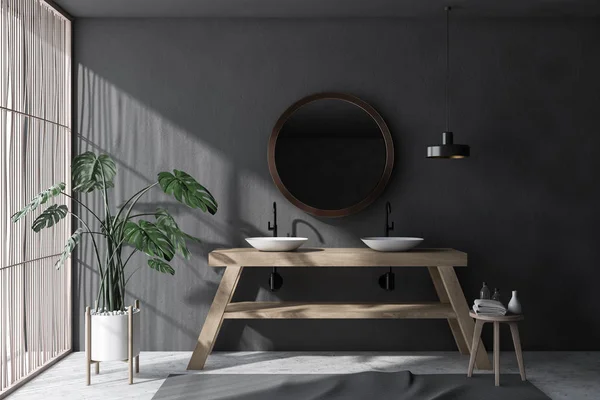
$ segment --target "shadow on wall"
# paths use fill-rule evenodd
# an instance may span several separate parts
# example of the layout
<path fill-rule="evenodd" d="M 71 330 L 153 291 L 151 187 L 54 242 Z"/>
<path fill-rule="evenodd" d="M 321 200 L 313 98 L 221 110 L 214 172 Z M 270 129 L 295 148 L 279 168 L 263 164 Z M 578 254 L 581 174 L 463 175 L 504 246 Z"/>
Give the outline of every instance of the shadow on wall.
<path fill-rule="evenodd" d="M 245 246 L 244 237 L 266 235 L 265 231 L 243 217 L 240 211 L 252 218 L 264 219 L 264 227 L 269 216 L 267 207 L 262 215 L 253 209 L 255 203 L 268 203 L 268 196 L 278 195 L 269 181 L 251 172 L 242 170 L 229 158 L 202 141 L 190 140 L 186 131 L 167 120 L 85 67 L 80 66 L 78 71 L 79 117 L 78 153 L 90 150 L 100 153 L 110 153 L 119 167 L 114 189 L 109 195 L 111 204 L 118 207 L 131 192 L 156 181 L 156 173 L 164 170 L 181 169 L 189 172 L 211 191 L 219 203 L 219 212 L 214 216 L 190 209 L 164 196 L 159 188 L 149 193 L 148 200 L 135 205 L 138 212 L 154 211 L 159 207 L 169 208 L 183 230 L 202 239 L 202 243 L 189 243 L 193 256 L 190 261 L 178 260 L 173 263 L 177 273 L 174 277 L 164 276 L 148 269 L 144 255 L 134 255 L 129 273 L 141 266 L 129 284 L 127 292 L 130 301 L 140 299 L 145 310 L 142 329 L 146 332 L 142 345 L 146 349 L 188 350 L 192 347 L 219 283 L 223 270 L 206 267 L 206 259 L 209 252 L 216 248 Z M 98 277 L 89 266 L 93 262 L 91 250 L 82 243 L 77 254 L 78 263 L 82 268 L 76 269 L 73 279 L 78 290 L 75 294 L 75 336 L 82 343 L 82 308 L 94 303 Z M 240 285 L 237 296 L 277 300 L 269 293 L 261 295 L 261 285 L 255 285 L 257 277 L 248 285 Z M 245 331 L 252 339 L 261 335 L 240 327 L 234 330 L 240 342 L 254 342 L 244 337 Z M 99 195 L 87 194 L 92 209 L 100 209 L 103 201 Z M 243 196 L 239 194 L 241 186 L 244 190 Z"/>
<path fill-rule="evenodd" d="M 182 169 L 189 172 L 212 191 L 219 202 L 219 212 L 216 218 L 171 202 L 157 188 L 146 198 L 151 200 L 138 206 L 140 212 L 167 206 L 174 212 L 182 229 L 203 240 L 201 244 L 189 244 L 195 258 L 187 262 L 179 261 L 174 264 L 176 277 L 164 276 L 142 267 L 128 287 L 129 301 L 139 297 L 145 310 L 143 321 L 144 338 L 143 349 L 188 349 L 197 336 L 201 322 L 208 309 L 220 280 L 219 270 L 206 268 L 206 255 L 215 247 L 239 246 L 242 237 L 222 215 L 237 220 L 238 197 L 237 192 L 238 178 L 235 166 L 218 152 L 202 143 L 190 146 L 183 130 L 169 123 L 146 106 L 138 102 L 81 65 L 78 72 L 79 115 L 77 152 L 89 150 L 110 153 L 117 163 L 119 171 L 110 201 L 114 205 L 121 203 L 127 194 L 156 181 L 156 174 L 162 170 Z M 82 245 L 78 252 L 79 267 L 73 281 L 80 290 L 75 292 L 75 337 L 81 340 L 82 307 L 93 303 L 98 282 L 97 275 L 85 266 L 92 262 L 90 249 Z M 145 257 L 135 255 L 131 265 L 145 267 Z M 102 205 L 99 196 L 86 195 L 91 197 L 92 208 L 97 209 Z"/>
<path fill-rule="evenodd" d="M 293 237 L 298 236 L 298 225 L 301 224 L 307 226 L 312 231 L 310 232 L 315 234 L 319 243 L 321 244 L 325 243 L 323 238 L 322 236 L 316 228 L 310 223 L 304 220 L 298 219 L 294 219 L 292 222 L 292 235 Z"/>
<path fill-rule="evenodd" d="M 203 239 L 189 262 L 177 261 L 175 277 L 166 277 L 142 267 L 128 290 L 152 311 L 144 315 L 144 350 L 188 350 L 192 349 L 222 272 L 206 266 L 206 254 L 214 246 L 245 246 L 244 236 L 266 235 L 272 200 L 279 203 L 281 235 L 306 233 L 310 246 L 361 247 L 360 236 L 381 235 L 385 200 L 393 202 L 397 236 L 424 236 L 426 247 L 454 247 L 468 252 L 471 268 L 458 270 L 468 300 L 474 299 L 483 280 L 500 288 L 506 302 L 511 289 L 517 289 L 527 315 L 523 329 L 524 349 L 596 349 L 600 325 L 586 316 L 600 313 L 594 284 L 600 277 L 600 271 L 593 267 L 598 258 L 600 189 L 596 184 L 600 163 L 593 150 L 600 146 L 600 135 L 590 135 L 600 123 L 600 114 L 594 111 L 600 94 L 600 54 L 594 45 L 600 34 L 595 21 L 515 20 L 462 21 L 455 31 L 457 68 L 453 71 L 453 125 L 458 138 L 473 147 L 473 157 L 460 163 L 424 159 L 425 146 L 437 142 L 443 119 L 443 40 L 443 23 L 407 20 L 289 21 L 83 20 L 76 25 L 78 151 L 93 150 L 111 153 L 120 167 L 111 201 L 115 205 L 135 189 L 154 181 L 159 170 L 185 169 L 211 190 L 219 202 L 219 212 L 213 217 L 183 207 L 177 208 L 177 221 L 184 230 Z M 338 220 L 320 220 L 297 211 L 282 197 L 271 182 L 266 163 L 266 144 L 274 122 L 291 103 L 307 94 L 324 91 L 351 92 L 373 105 L 388 123 L 397 144 L 398 168 L 381 200 L 359 214 Z M 444 321 L 260 322 L 227 321 L 216 349 L 312 349 L 417 350 L 454 349 L 454 342 Z M 435 300 L 427 271 L 402 269 L 395 292 L 382 292 L 375 282 L 382 271 L 362 269 L 335 271 L 326 268 L 313 271 L 286 269 L 284 289 L 275 296 L 266 291 L 268 270 L 246 269 L 235 300 L 262 298 L 379 301 Z M 75 302 L 75 330 L 80 326 L 83 304 L 92 304 L 96 278 L 84 267 L 73 278 L 80 292 Z M 151 209 L 170 200 L 156 189 L 143 206 Z M 92 263 L 89 250 L 82 246 L 77 256 L 85 265 Z M 504 335 L 502 343 L 510 348 L 510 338 Z M 330 286 L 334 279 L 344 284 Z"/>

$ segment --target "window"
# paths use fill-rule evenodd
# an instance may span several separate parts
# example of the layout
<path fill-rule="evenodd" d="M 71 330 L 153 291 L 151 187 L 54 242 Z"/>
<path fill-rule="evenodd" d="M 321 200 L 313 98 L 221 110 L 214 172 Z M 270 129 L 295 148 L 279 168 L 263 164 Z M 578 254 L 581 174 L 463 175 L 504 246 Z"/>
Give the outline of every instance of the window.
<path fill-rule="evenodd" d="M 70 262 L 58 271 L 54 266 L 70 233 L 70 218 L 66 218 L 53 228 L 34 233 L 30 225 L 45 207 L 41 207 L 17 223 L 11 222 L 11 216 L 40 192 L 59 182 L 67 183 L 65 191 L 70 194 L 71 126 L 71 21 L 41 0 L 0 0 L 0 267 L 0 398 L 15 388 L 31 374 L 69 352 L 71 348 L 71 307 Z M 62 195 L 56 202 L 66 201 Z"/>

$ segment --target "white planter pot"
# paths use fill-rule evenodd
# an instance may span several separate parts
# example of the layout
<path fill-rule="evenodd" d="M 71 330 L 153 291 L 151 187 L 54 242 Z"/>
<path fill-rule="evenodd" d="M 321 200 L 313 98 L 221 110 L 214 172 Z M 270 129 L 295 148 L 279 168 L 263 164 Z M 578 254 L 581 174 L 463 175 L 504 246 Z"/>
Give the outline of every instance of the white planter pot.
<path fill-rule="evenodd" d="M 128 314 L 122 315 L 91 315 L 91 359 L 94 361 L 109 361 L 126 360 L 129 358 L 128 351 L 129 339 Z M 140 310 L 136 310 L 133 314 L 133 358 L 140 354 Z"/>

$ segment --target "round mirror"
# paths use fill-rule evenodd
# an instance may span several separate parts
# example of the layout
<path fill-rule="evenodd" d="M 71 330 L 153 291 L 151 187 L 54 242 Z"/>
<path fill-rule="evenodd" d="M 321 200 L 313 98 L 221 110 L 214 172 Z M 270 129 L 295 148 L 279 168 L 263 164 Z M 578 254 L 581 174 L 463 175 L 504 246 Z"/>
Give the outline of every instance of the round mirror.
<path fill-rule="evenodd" d="M 350 95 L 331 93 L 320 93 L 301 99 L 286 110 L 276 123 L 269 141 L 268 152 L 269 170 L 277 187 L 288 200 L 301 209 L 315 216 L 339 217 L 356 213 L 371 204 L 382 192 L 390 178 L 394 160 L 393 142 L 387 126 L 379 114 L 367 103 Z"/>

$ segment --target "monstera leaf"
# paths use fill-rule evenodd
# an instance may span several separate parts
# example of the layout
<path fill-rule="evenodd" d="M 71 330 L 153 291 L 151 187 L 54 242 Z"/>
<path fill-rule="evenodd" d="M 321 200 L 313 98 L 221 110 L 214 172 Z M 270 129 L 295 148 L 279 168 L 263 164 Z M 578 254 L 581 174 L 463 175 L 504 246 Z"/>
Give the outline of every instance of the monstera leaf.
<path fill-rule="evenodd" d="M 176 251 L 180 253 L 185 259 L 189 259 L 190 252 L 189 251 L 186 244 L 186 239 L 200 241 L 200 239 L 196 238 L 181 231 L 173 217 L 163 208 L 158 208 L 156 212 L 156 226 L 164 232 L 165 232 L 174 246 Z"/>
<path fill-rule="evenodd" d="M 72 167 L 73 187 L 73 191 L 86 192 L 90 192 L 95 190 L 104 188 L 103 177 L 106 182 L 106 187 L 114 187 L 113 179 L 116 173 L 116 166 L 113 160 L 107 154 L 102 154 L 98 156 L 92 152 L 86 152 L 74 158 Z"/>
<path fill-rule="evenodd" d="M 24 208 L 17 213 L 13 214 L 11 218 L 12 222 L 16 222 L 30 212 L 33 211 L 42 204 L 46 203 L 50 199 L 60 194 L 65 188 L 65 183 L 60 183 L 56 184 L 45 190 L 41 192 L 32 199 L 30 201 Z"/>
<path fill-rule="evenodd" d="M 148 265 L 153 269 L 158 271 L 162 273 L 167 273 L 171 275 L 175 275 L 175 270 L 167 263 L 160 259 L 156 258 L 153 258 L 148 260 Z"/>
<path fill-rule="evenodd" d="M 82 233 L 84 232 L 83 228 L 78 228 L 68 240 L 64 248 L 64 249 L 55 265 L 57 269 L 61 268 L 79 242 L 81 238 Z"/>
<path fill-rule="evenodd" d="M 209 191 L 188 174 L 182 171 L 174 170 L 172 175 L 170 172 L 162 172 L 158 174 L 158 181 L 164 192 L 174 196 L 178 201 L 183 203 L 192 208 L 199 208 L 205 212 L 207 211 L 214 215 L 217 211 L 217 202 Z"/>
<path fill-rule="evenodd" d="M 41 229 L 50 227 L 54 225 L 66 216 L 68 212 L 67 206 L 54 204 L 50 206 L 35 219 L 32 225 L 32 228 L 37 234 Z"/>
<path fill-rule="evenodd" d="M 175 250 L 173 244 L 165 233 L 154 224 L 145 220 L 141 220 L 138 224 L 130 221 L 125 224 L 124 231 L 124 239 L 130 244 L 139 250 L 150 256 L 162 258 L 169 261 L 174 257 Z"/>

